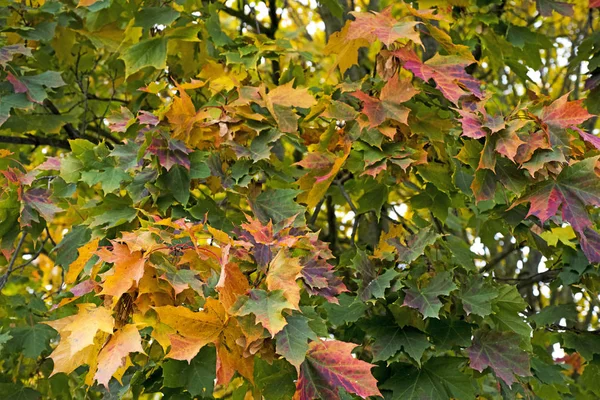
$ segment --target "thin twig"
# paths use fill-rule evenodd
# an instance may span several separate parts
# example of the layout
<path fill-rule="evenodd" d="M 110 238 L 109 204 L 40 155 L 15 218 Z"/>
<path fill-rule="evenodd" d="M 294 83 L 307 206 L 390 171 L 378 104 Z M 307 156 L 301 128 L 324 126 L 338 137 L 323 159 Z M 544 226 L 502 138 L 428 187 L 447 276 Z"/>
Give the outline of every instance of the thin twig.
<path fill-rule="evenodd" d="M 511 254 L 522 247 L 522 245 L 511 244 L 499 254 L 487 263 L 479 272 L 485 273 L 490 271 L 497 265 Z"/>
<path fill-rule="evenodd" d="M 315 224 L 323 204 L 325 201 L 326 197 L 323 197 L 317 204 L 313 213 L 311 217 L 310 216 L 309 225 L 310 225 L 314 226 Z"/>
<path fill-rule="evenodd" d="M 6 272 L 0 279 L 0 291 L 3 289 L 7 282 L 9 277 L 13 270 L 13 267 L 26 237 L 28 232 L 23 232 L 21 237 L 9 262 Z"/>
<path fill-rule="evenodd" d="M 24 145 L 43 146 L 49 146 L 63 149 L 70 150 L 70 145 L 66 140 L 29 135 L 26 137 L 8 136 L 0 135 L 0 143 L 4 143 Z"/>

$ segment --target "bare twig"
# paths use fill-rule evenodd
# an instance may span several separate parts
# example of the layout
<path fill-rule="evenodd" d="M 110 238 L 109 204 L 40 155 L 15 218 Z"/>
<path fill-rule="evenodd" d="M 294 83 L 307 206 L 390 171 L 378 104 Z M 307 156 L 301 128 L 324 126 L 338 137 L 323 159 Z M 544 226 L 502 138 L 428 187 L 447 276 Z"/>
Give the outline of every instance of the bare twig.
<path fill-rule="evenodd" d="M 29 145 L 38 146 L 43 145 L 70 150 L 70 146 L 68 141 L 62 139 L 42 137 L 31 135 L 29 135 L 26 137 L 8 136 L 0 135 L 0 143 L 4 143 L 25 145 Z"/>
<path fill-rule="evenodd" d="M 487 264 L 479 271 L 483 273 L 491 271 L 492 269 L 506 258 L 515 251 L 521 248 L 523 244 L 510 244 L 510 246 L 506 247 L 503 251 L 487 263 Z"/>
<path fill-rule="evenodd" d="M 13 267 L 23 245 L 25 239 L 28 233 L 24 231 L 18 243 L 10 260 L 5 273 L 0 279 L 0 291 L 3 289 L 7 282 L 10 275 L 13 271 Z"/>

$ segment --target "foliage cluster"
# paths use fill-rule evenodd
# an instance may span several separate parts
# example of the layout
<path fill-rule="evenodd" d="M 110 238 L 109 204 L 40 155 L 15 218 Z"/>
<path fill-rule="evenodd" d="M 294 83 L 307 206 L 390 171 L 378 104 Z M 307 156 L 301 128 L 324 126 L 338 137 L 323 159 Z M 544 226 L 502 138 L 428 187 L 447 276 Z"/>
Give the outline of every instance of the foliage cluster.
<path fill-rule="evenodd" d="M 600 113 L 600 1 L 515 0 L 321 1 L 216 2 L 195 0 L 0 0 L 0 291 L 0 398 L 5 399 L 319 399 L 594 399 L 600 397 L 599 276 L 600 141 L 596 113 Z"/>

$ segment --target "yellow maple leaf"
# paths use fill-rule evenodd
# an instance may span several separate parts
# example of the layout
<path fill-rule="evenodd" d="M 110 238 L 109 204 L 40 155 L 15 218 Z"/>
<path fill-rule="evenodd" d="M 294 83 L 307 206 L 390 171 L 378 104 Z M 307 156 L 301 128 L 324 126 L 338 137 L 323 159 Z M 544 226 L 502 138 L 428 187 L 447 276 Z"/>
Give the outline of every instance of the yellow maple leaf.
<path fill-rule="evenodd" d="M 101 346 L 107 336 L 113 332 L 114 320 L 109 310 L 104 307 L 98 307 L 94 304 L 89 303 L 77 304 L 78 310 L 77 314 L 56 320 L 43 322 L 59 332 L 61 339 L 59 344 L 50 355 L 54 362 L 54 368 L 52 375 L 62 372 L 68 374 L 83 364 L 90 365 L 90 371 L 95 370 L 96 357 Z"/>
<path fill-rule="evenodd" d="M 83 270 L 85 265 L 89 260 L 97 249 L 98 245 L 99 239 L 95 239 L 83 246 L 78 249 L 79 257 L 70 265 L 65 278 L 65 283 L 70 284 L 74 283 L 79 275 Z"/>
<path fill-rule="evenodd" d="M 95 379 L 107 388 L 111 377 L 126 365 L 129 353 L 136 352 L 144 353 L 141 343 L 141 339 L 136 325 L 128 324 L 114 334 L 100 352 L 97 359 L 97 370 L 95 374 Z"/>
<path fill-rule="evenodd" d="M 244 348 L 238 344 L 238 340 L 245 337 L 236 320 L 231 318 L 220 336 L 216 346 L 217 354 L 217 362 L 216 381 L 217 385 L 224 384 L 228 384 L 231 380 L 236 371 L 252 383 L 254 382 L 254 356 L 244 357 Z"/>
<path fill-rule="evenodd" d="M 274 291 L 279 289 L 283 290 L 284 297 L 297 309 L 300 301 L 300 288 L 296 282 L 300 275 L 302 268 L 299 258 L 288 257 L 282 248 L 277 254 L 270 263 L 266 279 L 267 286 L 270 291 Z"/>
<path fill-rule="evenodd" d="M 347 39 L 350 22 L 349 20 L 341 31 L 336 32 L 330 36 L 329 40 L 324 50 L 324 54 L 327 55 L 335 54 L 336 56 L 332 69 L 339 66 L 342 75 L 352 66 L 358 63 L 358 52 L 360 48 L 369 46 L 369 42 L 363 38 L 351 40 Z"/>
<path fill-rule="evenodd" d="M 559 241 L 565 245 L 570 247 L 576 250 L 576 243 L 571 240 L 576 239 L 576 235 L 571 226 L 566 226 L 564 227 L 557 227 L 553 228 L 549 231 L 545 231 L 540 235 L 548 244 L 550 246 L 556 247 Z"/>
<path fill-rule="evenodd" d="M 59 332 L 61 336 L 62 340 L 69 340 L 71 353 L 74 354 L 88 346 L 94 344 L 94 338 L 99 330 L 108 333 L 112 333 L 114 325 L 114 320 L 109 309 L 102 307 L 98 307 L 94 304 L 90 303 L 77 304 L 78 310 L 78 314 L 53 321 L 44 322 Z"/>
<path fill-rule="evenodd" d="M 212 298 L 208 298 L 202 311 L 196 312 L 182 306 L 167 306 L 155 307 L 154 309 L 158 314 L 160 322 L 165 324 L 174 329 L 178 333 L 170 336 L 171 350 L 167 356 L 168 357 L 180 360 L 191 360 L 203 346 L 216 341 L 225 324 L 226 317 L 225 310 L 218 300 Z"/>
<path fill-rule="evenodd" d="M 219 293 L 219 299 L 221 303 L 226 310 L 229 310 L 233 304 L 237 301 L 238 296 L 246 294 L 249 288 L 249 284 L 247 278 L 240 270 L 237 264 L 233 263 L 225 263 L 222 267 L 220 278 L 216 286 L 216 289 Z"/>
<path fill-rule="evenodd" d="M 103 275 L 104 281 L 102 287 L 104 288 L 100 294 L 113 296 L 116 300 L 131 288 L 135 282 L 137 284 L 144 274 L 145 259 L 140 251 L 130 252 L 129 247 L 125 244 L 114 241 L 112 243 L 113 247 L 112 251 L 103 248 L 95 253 L 104 261 L 115 265 Z"/>

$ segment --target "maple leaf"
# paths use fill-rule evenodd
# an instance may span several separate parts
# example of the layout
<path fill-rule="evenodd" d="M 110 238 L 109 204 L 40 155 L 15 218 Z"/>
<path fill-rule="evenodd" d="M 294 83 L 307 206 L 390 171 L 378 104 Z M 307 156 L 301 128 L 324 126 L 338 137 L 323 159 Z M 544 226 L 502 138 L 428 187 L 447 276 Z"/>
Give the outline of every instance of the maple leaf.
<path fill-rule="evenodd" d="M 273 230 L 273 224 L 271 220 L 269 220 L 268 224 L 264 225 L 257 219 L 246 215 L 246 219 L 248 220 L 248 223 L 242 223 L 241 226 L 244 230 L 250 234 L 255 243 L 269 245 L 275 244 L 275 240 Z"/>
<path fill-rule="evenodd" d="M 285 309 L 293 309 L 294 305 L 285 298 L 283 290 L 278 290 L 269 292 L 259 289 L 253 289 L 249 291 L 248 297 L 244 297 L 240 298 L 236 305 L 233 306 L 233 314 L 243 316 L 251 313 L 255 315 L 257 322 L 261 323 L 264 328 L 268 330 L 273 337 L 284 328 L 287 322 L 282 314 Z"/>
<path fill-rule="evenodd" d="M 501 379 L 510 387 L 516 380 L 515 375 L 524 377 L 531 376 L 528 354 L 519 348 L 520 336 L 512 332 L 484 331 L 479 330 L 474 336 L 472 345 L 467 349 L 469 356 L 471 368 L 481 372 L 487 367 L 490 367 L 496 374 Z"/>
<path fill-rule="evenodd" d="M 127 361 L 129 354 L 135 352 L 144 353 L 141 343 L 141 338 L 137 328 L 135 325 L 128 324 L 113 334 L 108 342 L 102 349 L 98 355 L 97 362 L 98 366 L 95 376 L 96 380 L 107 388 L 111 377 L 116 373 L 118 369 L 127 365 Z"/>
<path fill-rule="evenodd" d="M 297 124 L 298 118 L 292 109 L 293 107 L 310 108 L 316 103 L 316 99 L 310 94 L 307 88 L 298 89 L 294 87 L 294 82 L 293 80 L 285 84 L 277 87 L 267 93 L 262 88 L 261 95 L 266 107 L 278 124 L 282 132 L 289 133 L 297 131 Z"/>
<path fill-rule="evenodd" d="M 479 139 L 484 137 L 488 134 L 483 128 L 483 126 L 479 116 L 475 113 L 467 110 L 463 110 L 458 109 L 456 110 L 461 117 L 460 121 L 463 131 L 462 136 L 463 136 L 475 139 Z"/>
<path fill-rule="evenodd" d="M 517 131 L 526 125 L 528 121 L 518 120 L 508 121 L 507 128 L 498 133 L 498 137 L 495 144 L 495 151 L 514 162 L 520 147 L 527 143 L 518 136 Z"/>
<path fill-rule="evenodd" d="M 412 262 L 422 255 L 427 247 L 434 244 L 441 235 L 434 233 L 432 229 L 423 229 L 416 235 L 410 238 L 405 245 L 400 243 L 399 238 L 392 238 L 387 241 L 395 247 L 396 247 L 399 261 L 408 264 Z"/>
<path fill-rule="evenodd" d="M 349 156 L 351 149 L 351 141 L 345 141 L 343 149 L 343 153 L 340 157 L 336 157 L 335 161 L 331 167 L 323 170 L 314 170 L 300 178 L 297 182 L 300 189 L 306 190 L 297 197 L 298 202 L 305 203 L 309 209 L 316 206 L 321 198 L 322 199 Z"/>
<path fill-rule="evenodd" d="M 35 188 L 27 190 L 22 196 L 22 199 L 25 204 L 25 212 L 29 208 L 33 208 L 47 221 L 51 221 L 56 213 L 57 213 L 63 210 L 59 207 L 54 205 L 50 199 L 50 193 L 48 190 L 41 188 Z M 37 222 L 37 218 L 35 219 L 29 219 Z M 31 215 L 30 211 L 28 214 Z"/>
<path fill-rule="evenodd" d="M 88 303 L 77 304 L 78 311 L 75 315 L 52 321 L 43 322 L 59 332 L 62 338 L 64 336 L 70 344 L 71 355 L 94 343 L 94 338 L 99 330 L 108 333 L 112 333 L 114 324 L 114 320 L 109 310 L 103 307 L 98 307 L 94 304 Z"/>
<path fill-rule="evenodd" d="M 399 39 L 408 39 L 413 41 L 414 43 L 421 44 L 420 35 L 415 29 L 416 25 L 421 23 L 417 21 L 398 21 L 392 15 L 392 8 L 391 6 L 379 13 L 375 12 L 364 13 L 358 12 L 350 12 L 356 19 L 350 23 L 346 39 L 350 40 L 363 39 L 373 42 L 377 39 L 388 47 Z"/>
<path fill-rule="evenodd" d="M 216 384 L 228 384 L 231 380 L 236 371 L 252 383 L 254 380 L 254 357 L 244 357 L 244 348 L 238 344 L 238 340 L 244 336 L 243 333 L 235 319 L 231 318 L 228 322 L 221 334 L 216 344 L 217 358 L 216 374 L 217 376 Z"/>
<path fill-rule="evenodd" d="M 116 241 L 111 241 L 113 248 L 110 252 L 105 246 L 96 252 L 102 261 L 109 263 L 113 263 L 113 268 L 103 275 L 104 281 L 102 287 L 101 294 L 109 295 L 118 298 L 128 291 L 135 283 L 137 284 L 144 274 L 145 258 L 140 251 L 130 252 L 129 247 L 125 244 L 120 243 Z"/>
<path fill-rule="evenodd" d="M 597 136 L 586 132 L 579 128 L 574 126 L 570 128 L 579 133 L 581 137 L 585 142 L 589 143 L 597 149 L 600 150 L 600 137 Z"/>
<path fill-rule="evenodd" d="M 341 279 L 334 274 L 334 267 L 322 259 L 312 259 L 306 262 L 303 262 L 302 277 L 307 286 L 306 290 L 312 295 L 318 296 L 322 296 L 328 300 L 329 302 L 338 303 L 336 296 L 343 292 L 348 291 Z"/>
<path fill-rule="evenodd" d="M 373 354 L 373 362 L 385 360 L 392 358 L 398 351 L 402 350 L 420 365 L 421 358 L 425 350 L 431 346 L 431 344 L 424 333 L 420 332 L 416 329 L 408 327 L 402 329 L 395 321 L 386 319 L 378 319 L 373 321 L 368 330 L 369 334 L 373 336 L 374 340 L 371 346 L 371 350 Z"/>
<path fill-rule="evenodd" d="M 405 47 L 393 52 L 393 54 L 401 60 L 404 68 L 414 73 L 416 76 L 425 81 L 433 79 L 444 96 L 455 104 L 458 104 L 459 99 L 470 92 L 479 99 L 483 99 L 484 95 L 480 87 L 480 83 L 465 72 L 464 68 L 470 64 L 470 61 L 466 61 L 458 56 L 442 56 L 438 54 L 423 63 L 413 51 Z"/>
<path fill-rule="evenodd" d="M 566 16 L 572 16 L 574 12 L 574 5 L 564 2 L 553 0 L 536 0 L 537 9 L 542 16 L 547 17 L 552 16 L 552 11 L 555 11 L 560 14 Z"/>
<path fill-rule="evenodd" d="M 355 394 L 363 398 L 370 396 L 381 396 L 377 384 L 370 371 L 373 365 L 357 359 L 352 356 L 352 351 L 357 345 L 333 340 L 331 341 L 314 341 L 309 344 L 309 349 L 306 355 L 306 360 L 301 364 L 299 377 L 296 384 L 296 392 L 293 399 L 300 400 L 311 400 L 317 398 L 335 400 L 339 400 L 338 388 L 342 386 L 347 392 Z"/>
<path fill-rule="evenodd" d="M 348 34 L 350 27 L 351 21 L 347 21 L 343 28 L 330 36 L 327 44 L 323 51 L 325 55 L 336 54 L 335 60 L 332 69 L 338 66 L 343 76 L 349 68 L 358 63 L 358 52 L 361 47 L 367 47 L 370 42 L 362 38 L 352 40 L 348 39 Z"/>
<path fill-rule="evenodd" d="M 232 262 L 227 262 L 222 267 L 221 274 L 218 282 L 215 288 L 219 293 L 219 300 L 225 309 L 229 310 L 237 300 L 239 296 L 245 295 L 248 291 L 250 286 L 246 277 L 239 268 L 238 265 Z"/>
<path fill-rule="evenodd" d="M 67 273 L 65 277 L 65 283 L 70 284 L 74 283 L 81 272 L 84 268 L 86 264 L 94 254 L 98 247 L 99 239 L 95 239 L 83 246 L 78 249 L 78 256 L 76 260 L 70 264 Z"/>
<path fill-rule="evenodd" d="M 56 320 L 43 322 L 59 332 L 61 340 L 50 356 L 54 362 L 54 368 L 52 374 L 63 372 L 68 374 L 81 365 L 87 364 L 91 367 L 95 366 L 95 359 L 103 342 L 97 337 L 107 336 L 113 332 L 114 320 L 109 309 L 102 307 L 98 307 L 94 304 L 88 303 L 82 303 L 77 305 L 78 310 L 77 314 Z"/>
<path fill-rule="evenodd" d="M 30 48 L 25 46 L 22 44 L 12 44 L 14 45 L 4 46 L 0 48 L 0 64 L 2 67 L 6 67 L 7 63 L 11 61 L 16 54 L 21 54 L 27 57 L 31 57 L 32 53 Z"/>
<path fill-rule="evenodd" d="M 114 113 L 107 117 L 107 120 L 109 128 L 112 132 L 118 132 L 122 133 L 127 131 L 127 130 L 135 121 L 134 116 L 128 108 L 121 106 L 120 111 Z"/>
<path fill-rule="evenodd" d="M 527 202 L 531 204 L 527 216 L 536 216 L 543 223 L 555 215 L 561 207 L 563 220 L 571 224 L 574 230 L 584 237 L 591 229 L 593 224 L 586 209 L 587 206 L 600 206 L 600 181 L 594 170 L 599 160 L 598 156 L 580 161 L 564 168 L 557 178 L 541 182 L 530 189 L 528 193 L 515 202 L 511 207 Z M 594 241 L 587 241 L 584 249 L 590 260 L 600 261 L 594 254 Z"/>
<path fill-rule="evenodd" d="M 181 138 L 187 141 L 191 134 L 196 124 L 199 120 L 201 116 L 197 115 L 195 107 L 190 97 L 182 86 L 176 83 L 175 84 L 178 90 L 179 96 L 174 96 L 172 104 L 168 111 L 165 115 L 173 128 L 172 138 Z"/>
<path fill-rule="evenodd" d="M 558 99 L 548 106 L 543 108 L 540 118 L 546 124 L 564 128 L 575 126 L 581 124 L 594 116 L 588 113 L 582 106 L 584 100 L 568 101 L 569 94 L 566 94 Z"/>
<path fill-rule="evenodd" d="M 224 328 L 226 317 L 224 308 L 218 300 L 211 298 L 207 298 L 203 311 L 195 312 L 183 306 L 162 306 L 154 308 L 158 315 L 161 322 L 172 328 L 178 334 L 170 335 L 171 349 L 166 357 L 182 360 L 190 361 L 205 344 L 216 342 Z"/>
<path fill-rule="evenodd" d="M 393 376 L 385 382 L 382 388 L 393 390 L 392 400 L 450 399 L 450 398 L 462 400 L 471 399 L 476 397 L 472 383 L 473 377 L 460 371 L 465 363 L 465 359 L 461 358 L 443 356 L 445 357 L 433 357 L 424 364 L 421 369 L 406 365 L 397 370 Z"/>
<path fill-rule="evenodd" d="M 184 143 L 178 140 L 168 140 L 160 138 L 154 138 L 147 150 L 148 153 L 153 154 L 157 156 L 160 164 L 162 166 L 168 171 L 175 165 L 180 165 L 184 167 L 189 171 L 190 169 L 190 164 L 189 153 L 192 151 L 186 147 Z"/>
<path fill-rule="evenodd" d="M 473 282 L 466 287 L 463 287 L 459 296 L 463 303 L 463 308 L 468 315 L 472 313 L 477 315 L 484 316 L 488 315 L 492 313 L 492 300 L 498 296 L 498 292 L 492 287 L 486 284 L 483 280 L 480 279 Z"/>
<path fill-rule="evenodd" d="M 405 296 L 403 305 L 413 308 L 418 309 L 424 317 L 428 317 L 437 318 L 442 305 L 439 296 L 448 294 L 457 288 L 453 282 L 451 273 L 447 272 L 443 272 L 436 275 L 425 288 L 418 288 L 410 283 L 408 288 L 404 290 Z"/>
<path fill-rule="evenodd" d="M 298 369 L 305 359 L 309 347 L 308 344 L 309 340 L 317 340 L 317 337 L 308 324 L 309 320 L 301 314 L 293 314 L 286 318 L 287 323 L 283 329 L 276 336 L 276 351 Z"/>
<path fill-rule="evenodd" d="M 385 83 L 385 85 L 382 89 L 379 99 L 372 97 L 365 93 L 360 91 L 351 94 L 363 102 L 363 112 L 368 118 L 371 127 L 376 127 L 383 123 L 387 118 L 395 120 L 404 124 L 408 124 L 408 117 L 410 110 L 401 104 L 412 98 L 415 94 L 420 93 L 412 85 L 409 79 L 399 80 L 396 74 Z"/>
<path fill-rule="evenodd" d="M 302 266 L 299 258 L 290 258 L 282 248 L 277 254 L 270 263 L 266 278 L 267 289 L 272 292 L 278 290 L 282 290 L 283 294 L 287 301 L 292 305 L 294 309 L 298 309 L 300 298 L 300 288 L 296 282 L 301 275 Z"/>

